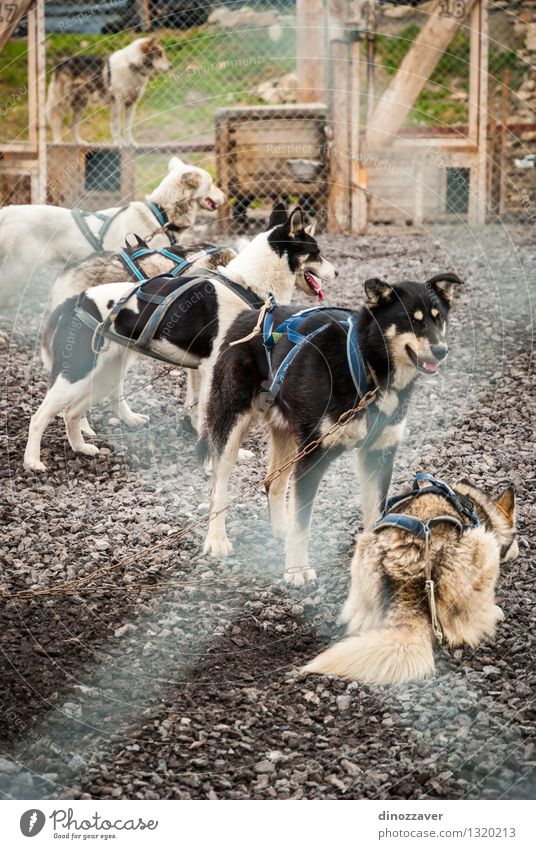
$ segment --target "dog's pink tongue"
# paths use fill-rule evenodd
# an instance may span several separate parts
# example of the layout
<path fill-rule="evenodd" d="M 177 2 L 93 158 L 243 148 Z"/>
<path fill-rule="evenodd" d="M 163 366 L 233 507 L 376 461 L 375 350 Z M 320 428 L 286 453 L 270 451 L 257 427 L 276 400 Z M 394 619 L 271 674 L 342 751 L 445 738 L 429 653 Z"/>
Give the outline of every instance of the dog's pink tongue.
<path fill-rule="evenodd" d="M 316 279 L 313 274 L 309 274 L 309 279 L 312 286 L 315 294 L 321 301 L 324 297 L 323 290 L 320 283 Z"/>
<path fill-rule="evenodd" d="M 438 370 L 439 365 L 437 362 L 433 362 L 423 361 L 423 366 L 428 373 L 435 374 Z"/>
<path fill-rule="evenodd" d="M 320 284 L 315 281 L 314 282 L 315 293 L 320 300 L 324 299 L 324 295 L 323 290 Z"/>

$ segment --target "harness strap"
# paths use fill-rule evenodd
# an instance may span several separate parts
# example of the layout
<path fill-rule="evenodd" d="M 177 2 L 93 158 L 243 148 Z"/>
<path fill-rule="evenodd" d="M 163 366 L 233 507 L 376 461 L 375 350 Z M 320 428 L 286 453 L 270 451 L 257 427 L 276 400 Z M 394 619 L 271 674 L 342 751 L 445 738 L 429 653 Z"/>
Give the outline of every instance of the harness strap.
<path fill-rule="evenodd" d="M 165 211 L 162 207 L 155 203 L 146 199 L 144 202 L 147 207 L 152 213 L 166 234 L 168 238 L 170 245 L 175 245 L 177 242 L 173 232 L 172 231 L 169 226 L 171 222 Z"/>
<path fill-rule="evenodd" d="M 179 297 L 183 296 L 191 289 L 199 285 L 199 277 L 206 277 L 206 269 L 200 269 L 182 280 L 176 288 L 166 296 L 155 293 L 146 293 L 142 288 L 146 280 L 134 284 L 117 300 L 104 320 L 100 322 L 88 313 L 80 304 L 83 293 L 79 296 L 75 309 L 75 316 L 93 331 L 92 350 L 95 354 L 105 350 L 103 340 L 107 339 L 127 347 L 133 351 L 147 355 L 165 362 L 171 361 L 151 351 L 149 347 L 165 315 Z M 133 295 L 149 304 L 155 304 L 156 308 L 142 329 L 137 341 L 121 335 L 112 327 L 121 311 Z M 229 280 L 219 273 L 211 271 L 209 275 L 218 279 L 250 305 L 252 294 L 239 285 Z"/>
<path fill-rule="evenodd" d="M 142 257 L 152 256 L 156 254 L 172 260 L 176 265 L 165 274 L 171 276 L 179 276 L 196 261 L 204 256 L 208 256 L 222 249 L 216 246 L 200 250 L 190 256 L 182 257 L 164 248 L 158 248 L 140 247 L 132 253 L 123 248 L 119 251 L 119 256 L 127 270 L 131 272 L 141 281 L 149 279 L 135 261 Z"/>
<path fill-rule="evenodd" d="M 198 268 L 200 269 L 193 269 L 188 273 L 188 277 L 204 278 L 212 278 L 219 281 L 240 298 L 250 307 L 255 309 L 259 309 L 263 306 L 264 302 L 252 289 L 234 281 L 224 275 L 220 272 L 210 269 Z"/>
<path fill-rule="evenodd" d="M 426 539 L 433 527 L 440 523 L 449 523 L 455 526 L 459 533 L 463 533 L 464 526 L 460 519 L 450 514 L 443 514 L 433 517 L 426 521 L 422 521 L 417 517 L 412 516 L 408 514 L 388 513 L 375 524 L 373 530 L 378 531 L 386 527 L 396 527 L 422 539 Z"/>
<path fill-rule="evenodd" d="M 82 234 L 96 253 L 102 253 L 104 239 L 112 222 L 129 207 L 125 206 L 118 209 L 113 215 L 109 216 L 99 212 L 92 212 L 79 209 L 75 209 L 71 210 L 71 214 Z M 87 217 L 94 217 L 100 220 L 101 224 L 97 233 L 93 233 L 86 221 Z"/>
<path fill-rule="evenodd" d="M 288 353 L 278 368 L 276 372 L 272 377 L 271 383 L 268 391 L 275 397 L 280 390 L 286 374 L 291 364 L 305 344 L 311 341 L 313 338 L 326 329 L 327 325 L 323 325 L 305 336 L 295 331 L 289 332 L 289 339 L 294 343 L 294 347 Z"/>
<path fill-rule="evenodd" d="M 471 502 L 467 499 L 460 497 L 445 483 L 436 479 L 431 475 L 424 473 L 417 473 L 415 476 L 413 486 L 411 490 L 398 496 L 394 496 L 388 499 L 386 503 L 384 514 L 392 512 L 394 507 L 398 507 L 411 501 L 415 498 L 427 494 L 435 494 L 446 498 L 462 517 L 468 520 L 473 527 L 478 527 L 480 523 L 477 515 Z M 430 486 L 422 486 L 418 485 L 423 481 L 429 482 Z"/>
<path fill-rule="evenodd" d="M 430 539 L 430 530 L 425 538 L 425 565 L 424 569 L 425 575 L 425 588 L 433 633 L 440 647 L 444 640 L 444 632 L 437 614 L 435 595 L 435 584 L 432 578 L 430 555 L 429 547 Z"/>
<path fill-rule="evenodd" d="M 271 381 L 270 392 L 275 397 L 280 390 L 289 367 L 305 343 L 309 342 L 318 334 L 332 325 L 332 322 L 322 325 L 306 335 L 300 332 L 299 327 L 311 314 L 329 310 L 333 311 L 333 307 L 323 306 L 304 309 L 294 314 L 284 321 L 274 330 L 274 322 L 270 311 L 265 317 L 263 327 L 263 339 Z M 364 397 L 368 389 L 369 384 L 366 367 L 359 345 L 357 335 L 357 325 L 355 317 L 352 311 L 341 308 L 334 308 L 347 313 L 349 318 L 335 321 L 340 326 L 347 326 L 346 332 L 347 340 L 346 345 L 347 361 L 352 379 L 359 397 Z M 285 333 L 294 347 L 287 354 L 274 376 L 271 359 L 271 353 L 275 345 Z"/>

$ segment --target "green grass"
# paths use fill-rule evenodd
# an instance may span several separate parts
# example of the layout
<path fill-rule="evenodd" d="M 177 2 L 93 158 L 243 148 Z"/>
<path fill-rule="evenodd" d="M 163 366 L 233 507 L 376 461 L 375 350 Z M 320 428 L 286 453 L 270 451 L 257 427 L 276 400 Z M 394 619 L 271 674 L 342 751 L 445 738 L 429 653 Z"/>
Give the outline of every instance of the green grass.
<path fill-rule="evenodd" d="M 452 95 L 459 92 L 469 94 L 469 60 L 470 52 L 468 35 L 460 31 L 454 38 L 440 60 L 433 74 L 424 87 L 406 121 L 406 126 L 451 125 L 468 122 L 468 110 L 467 101 L 454 99 Z M 395 73 L 419 31 L 419 26 L 410 23 L 396 37 L 378 36 L 376 44 L 378 64 L 384 68 L 387 78 L 391 78 Z M 520 58 L 515 49 L 500 50 L 491 42 L 488 57 L 490 75 L 500 79 L 504 68 L 510 67 L 510 88 L 516 91 L 527 71 L 527 66 Z"/>
<path fill-rule="evenodd" d="M 186 32 L 163 31 L 162 42 L 173 67 L 172 73 L 154 80 L 148 86 L 137 111 L 135 135 L 139 142 L 164 142 L 213 135 L 214 109 L 224 106 L 256 104 L 262 102 L 255 96 L 254 89 L 259 82 L 293 70 L 295 66 L 295 32 L 291 29 L 284 30 L 281 39 L 275 43 L 270 40 L 266 30 L 217 32 L 193 29 Z M 407 118 L 406 126 L 450 125 L 467 122 L 467 101 L 452 99 L 453 92 L 468 92 L 469 60 L 469 42 L 465 33 L 458 33 L 441 59 Z M 0 83 L 0 140 L 5 141 L 27 138 L 27 96 L 26 43 L 24 39 L 11 39 L 2 52 Z M 47 37 L 47 75 L 60 58 L 83 53 L 105 55 L 129 43 L 133 39 L 130 33 L 109 35 L 54 34 Z M 377 72 L 379 85 L 393 76 L 419 30 L 415 24 L 409 24 L 395 37 L 377 36 L 377 64 L 385 70 Z M 503 68 L 510 67 L 510 86 L 515 91 L 519 86 L 527 69 L 514 47 L 501 51 L 491 42 L 489 58 L 490 73 L 500 78 Z M 101 142 L 110 140 L 109 109 L 93 103 L 88 109 L 82 126 L 82 137 L 90 141 Z"/>
<path fill-rule="evenodd" d="M 295 69 L 295 38 L 293 29 L 284 30 L 281 39 L 275 44 L 270 40 L 266 30 L 214 33 L 192 29 L 185 33 L 163 32 L 161 39 L 173 71 L 150 82 L 137 110 L 135 136 L 139 142 L 164 142 L 213 133 L 214 109 L 223 106 L 255 104 L 262 102 L 255 96 L 254 89 L 260 82 Z M 4 118 L 0 130 L 0 139 L 4 141 L 27 137 L 26 40 L 11 39 L 2 53 L 2 74 L 0 80 L 0 113 Z M 106 55 L 130 42 L 133 37 L 129 33 L 103 36 L 60 34 L 47 36 L 47 77 L 58 60 L 72 55 L 85 54 Z M 97 104 L 90 104 L 83 122 L 82 137 L 95 142 L 109 141 L 109 109 Z"/>

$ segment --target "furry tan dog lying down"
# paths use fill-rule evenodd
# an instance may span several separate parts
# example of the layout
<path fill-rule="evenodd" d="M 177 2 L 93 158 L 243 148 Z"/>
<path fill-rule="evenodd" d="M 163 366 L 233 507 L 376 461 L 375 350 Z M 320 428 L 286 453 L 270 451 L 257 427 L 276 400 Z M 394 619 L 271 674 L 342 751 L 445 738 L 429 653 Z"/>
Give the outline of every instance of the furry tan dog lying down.
<path fill-rule="evenodd" d="M 321 653 L 304 668 L 303 673 L 331 674 L 369 684 L 399 684 L 433 675 L 435 669 L 433 648 L 435 639 L 449 647 L 465 645 L 474 647 L 494 634 L 497 623 L 503 619 L 503 613 L 495 603 L 495 588 L 501 562 L 514 559 L 518 553 L 515 526 L 515 500 L 513 487 L 509 486 L 498 498 L 492 499 L 465 481 L 456 485 L 454 493 L 459 504 L 472 510 L 478 524 L 467 523 L 467 516 L 460 516 L 450 500 L 441 494 L 425 493 L 403 502 L 403 514 L 425 523 L 432 519 L 428 553 L 432 593 L 426 585 L 426 545 L 424 539 L 392 523 L 364 532 L 359 536 L 351 568 L 351 588 L 339 621 L 347 624 L 347 637 Z M 456 526 L 456 520 L 461 521 L 463 530 Z"/>

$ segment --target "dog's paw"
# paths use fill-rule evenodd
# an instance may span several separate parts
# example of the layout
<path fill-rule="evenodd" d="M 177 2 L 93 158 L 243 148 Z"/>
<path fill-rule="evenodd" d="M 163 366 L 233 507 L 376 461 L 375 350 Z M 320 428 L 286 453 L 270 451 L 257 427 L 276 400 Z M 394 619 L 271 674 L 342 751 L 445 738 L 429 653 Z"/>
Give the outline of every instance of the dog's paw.
<path fill-rule="evenodd" d="M 240 448 L 238 454 L 237 458 L 238 462 L 242 462 L 247 461 L 251 459 L 255 456 L 254 452 L 246 449 Z"/>
<path fill-rule="evenodd" d="M 501 622 L 505 619 L 505 615 L 503 611 L 499 606 L 495 605 L 494 608 L 496 616 L 496 623 Z"/>
<path fill-rule="evenodd" d="M 91 437 L 95 437 L 96 435 L 95 431 L 94 431 L 85 417 L 80 421 L 80 429 L 82 433 L 86 436 Z"/>
<path fill-rule="evenodd" d="M 349 623 L 352 618 L 354 612 L 351 606 L 346 602 L 343 607 L 336 620 L 336 625 L 345 625 Z"/>
<path fill-rule="evenodd" d="M 218 536 L 213 538 L 207 537 L 204 544 L 203 553 L 215 557 L 226 557 L 232 552 L 233 548 L 232 544 L 226 536 L 222 537 Z"/>
<path fill-rule="evenodd" d="M 24 458 L 24 467 L 27 471 L 34 472 L 46 472 L 46 466 L 42 461 L 28 458 Z"/>
<path fill-rule="evenodd" d="M 127 417 L 123 419 L 124 422 L 128 427 L 137 428 L 143 427 L 145 425 L 149 422 L 149 416 L 144 414 L 139 414 L 133 413 Z"/>
<path fill-rule="evenodd" d="M 87 456 L 95 456 L 99 454 L 101 450 L 96 446 L 88 443 L 80 446 L 76 449 L 77 453 L 83 454 Z"/>
<path fill-rule="evenodd" d="M 301 587 L 307 582 L 316 580 L 316 573 L 314 569 L 309 567 L 296 567 L 298 568 L 287 569 L 284 574 L 284 579 L 286 583 L 297 587 Z"/>

